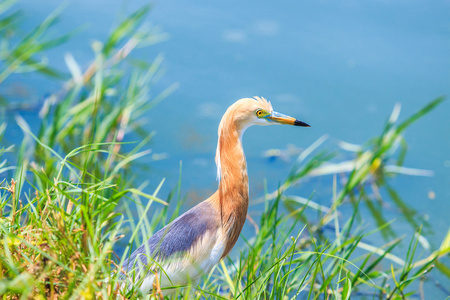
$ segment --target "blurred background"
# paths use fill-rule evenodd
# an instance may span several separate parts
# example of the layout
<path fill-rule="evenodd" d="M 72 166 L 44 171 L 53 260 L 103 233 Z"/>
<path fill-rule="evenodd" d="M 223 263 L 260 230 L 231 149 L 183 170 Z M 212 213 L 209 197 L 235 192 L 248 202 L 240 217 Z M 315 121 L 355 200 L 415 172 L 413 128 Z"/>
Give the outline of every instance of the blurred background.
<path fill-rule="evenodd" d="M 241 97 L 263 96 L 272 102 L 274 110 L 291 115 L 310 124 L 312 128 L 296 128 L 275 126 L 249 129 L 245 134 L 244 146 L 248 163 L 251 198 L 262 197 L 265 179 L 271 192 L 287 177 L 297 154 L 326 133 L 329 137 L 325 147 L 335 149 L 339 141 L 360 145 L 380 133 L 396 102 L 402 105 L 400 121 L 440 95 L 450 95 L 450 1 L 329 1 L 302 2 L 295 1 L 179 1 L 153 1 L 148 26 L 158 26 L 165 34 L 165 41 L 135 52 L 137 58 L 150 61 L 161 52 L 164 57 L 162 68 L 164 72 L 154 88 L 155 94 L 176 81 L 180 86 L 145 117 L 146 127 L 155 131 L 156 135 L 151 145 L 153 153 L 163 154 L 166 158 L 155 162 L 143 157 L 142 164 L 152 164 L 144 178 L 150 179 L 150 188 L 154 188 L 162 177 L 166 178 L 163 194 L 169 192 L 177 182 L 182 161 L 182 192 L 188 194 L 187 204 L 191 205 L 208 197 L 217 187 L 214 159 L 218 124 L 227 107 Z M 433 234 L 427 237 L 436 244 L 442 240 L 450 223 L 450 102 L 445 102 L 406 131 L 408 149 L 404 166 L 434 171 L 432 177 L 398 176 L 389 180 L 403 200 L 431 225 Z M 67 72 L 64 56 L 69 51 L 84 70 L 92 61 L 93 53 L 91 45 L 94 40 L 103 40 L 123 18 L 146 3 L 145 1 L 78 0 L 66 2 L 58 24 L 50 29 L 57 35 L 78 28 L 82 29 L 66 43 L 48 52 L 49 65 Z M 46 96 L 61 88 L 62 84 L 34 74 L 11 77 L 0 87 L 2 94 L 9 94 L 14 113 L 2 114 L 12 124 L 15 114 L 21 114 L 31 125 L 39 123 L 38 113 Z M 41 22 L 61 4 L 59 0 L 23 1 L 16 4 L 24 13 L 23 31 L 28 30 Z M 300 194 L 328 207 L 331 202 L 332 176 L 309 180 L 297 188 Z M 387 205 L 385 219 L 397 219 L 394 226 L 399 233 L 411 232 L 403 215 Z M 21 130 L 16 128 L 8 133 L 9 140 L 22 139 Z M 258 206 L 251 203 L 250 214 L 257 214 Z"/>

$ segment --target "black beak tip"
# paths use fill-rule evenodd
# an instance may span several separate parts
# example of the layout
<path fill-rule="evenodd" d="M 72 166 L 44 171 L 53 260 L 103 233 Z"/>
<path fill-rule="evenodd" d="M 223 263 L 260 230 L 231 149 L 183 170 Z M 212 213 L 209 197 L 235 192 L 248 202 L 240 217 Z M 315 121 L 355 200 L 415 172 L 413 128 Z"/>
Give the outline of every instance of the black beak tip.
<path fill-rule="evenodd" d="M 310 125 L 306 123 L 299 120 L 295 120 L 294 125 L 297 126 L 307 127 L 311 127 Z"/>

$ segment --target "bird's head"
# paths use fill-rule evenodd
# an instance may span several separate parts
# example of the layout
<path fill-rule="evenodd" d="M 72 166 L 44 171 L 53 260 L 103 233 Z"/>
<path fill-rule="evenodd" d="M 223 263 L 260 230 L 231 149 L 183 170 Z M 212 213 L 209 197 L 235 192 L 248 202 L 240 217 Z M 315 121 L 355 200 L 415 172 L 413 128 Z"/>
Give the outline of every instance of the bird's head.
<path fill-rule="evenodd" d="M 216 152 L 217 176 L 219 181 L 222 173 L 221 168 L 221 149 L 228 147 L 227 142 L 228 137 L 234 138 L 237 136 L 241 137 L 247 128 L 253 125 L 266 125 L 285 124 L 297 126 L 310 127 L 308 124 L 294 118 L 274 111 L 270 102 L 261 97 L 256 97 L 252 98 L 244 98 L 237 101 L 228 108 L 223 117 L 220 123 L 218 131 L 219 140 Z"/>
<path fill-rule="evenodd" d="M 239 100 L 229 108 L 229 115 L 233 117 L 233 120 L 241 131 L 243 131 L 250 126 L 255 125 L 271 125 L 284 124 L 297 126 L 310 127 L 307 123 L 301 121 L 294 118 L 274 111 L 270 102 L 261 97 L 255 97 L 253 98 L 244 98 Z"/>

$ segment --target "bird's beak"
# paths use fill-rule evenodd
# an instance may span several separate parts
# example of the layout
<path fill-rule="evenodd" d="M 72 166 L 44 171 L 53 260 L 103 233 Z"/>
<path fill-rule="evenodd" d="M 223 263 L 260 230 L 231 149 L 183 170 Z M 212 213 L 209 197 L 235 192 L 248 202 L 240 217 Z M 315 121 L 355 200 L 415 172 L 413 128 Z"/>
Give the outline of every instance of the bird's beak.
<path fill-rule="evenodd" d="M 269 120 L 279 124 L 285 124 L 299 126 L 305 127 L 309 127 L 311 126 L 306 123 L 289 116 L 277 112 L 273 112 L 266 118 Z"/>

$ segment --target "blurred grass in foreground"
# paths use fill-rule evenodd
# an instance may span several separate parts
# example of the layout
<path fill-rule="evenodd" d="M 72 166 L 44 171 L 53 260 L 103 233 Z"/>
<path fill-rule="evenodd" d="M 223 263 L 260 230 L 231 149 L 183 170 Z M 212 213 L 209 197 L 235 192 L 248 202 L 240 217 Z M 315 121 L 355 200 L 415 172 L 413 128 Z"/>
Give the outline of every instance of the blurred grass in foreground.
<path fill-rule="evenodd" d="M 126 256 L 161 226 L 167 224 L 181 209 L 180 181 L 167 200 L 157 197 L 164 179 L 151 195 L 144 192 L 147 181 L 136 187 L 132 169 L 135 160 L 151 152 L 145 149 L 154 134 L 143 129 L 141 116 L 172 91 L 177 85 L 170 86 L 160 94 L 154 95 L 152 88 L 158 73 L 161 57 L 156 57 L 154 61 L 129 64 L 128 57 L 135 48 L 157 42 L 165 37 L 161 33 L 140 27 L 149 10 L 147 6 L 126 18 L 104 42 L 94 42 L 92 46 L 95 59 L 84 72 L 69 53 L 65 58 L 71 77 L 58 92 L 47 98 L 40 112 L 41 122 L 39 130 L 32 131 L 24 118 L 15 118 L 25 134 L 21 146 L 4 145 L 1 150 L 0 172 L 3 176 L 0 193 L 0 294 L 5 299 L 72 299 L 161 298 L 160 293 L 144 296 L 132 288 L 126 293 L 117 289 L 118 276 L 115 271 Z M 404 299 L 415 296 L 425 298 L 423 285 L 433 267 L 450 279 L 450 268 L 444 259 L 450 254 L 450 230 L 438 248 L 431 247 L 423 234 L 423 222 L 389 184 L 389 177 L 396 174 L 429 175 L 427 171 L 403 167 L 407 147 L 402 133 L 412 123 L 441 103 L 445 98 L 438 98 L 401 123 L 397 122 L 400 109 L 397 105 L 378 137 L 371 139 L 363 146 L 341 143 L 342 149 L 354 152 L 352 160 L 335 162 L 335 154 L 317 150 L 327 137 L 320 139 L 300 154 L 291 172 L 280 188 L 264 197 L 265 209 L 256 228 L 256 235 L 246 240 L 239 257 L 228 257 L 197 285 L 186 287 L 171 298 L 264 299 L 345 299 L 353 298 Z M 57 22 L 57 12 L 23 38 L 15 36 L 20 12 L 10 12 L 14 0 L 0 3 L 0 34 L 2 41 L 0 52 L 0 85 L 17 72 L 40 72 L 44 75 L 61 78 L 62 73 L 49 67 L 40 55 L 70 38 L 71 33 L 57 38 L 48 37 L 47 30 Z M 308 177 L 334 175 L 332 200 L 328 208 L 310 199 L 289 193 L 289 188 Z M 383 215 L 380 189 L 385 189 L 417 234 L 407 237 L 406 249 L 397 249 L 402 241 Z M 367 231 L 358 216 L 361 204 L 366 205 L 375 219 L 378 228 Z M 126 232 L 131 234 L 123 255 L 117 258 L 114 251 Z M 386 239 L 375 246 L 364 242 L 367 236 L 380 234 Z M 344 223 L 339 210 L 346 204 L 352 205 L 353 212 Z M 177 196 L 177 208 L 170 216 L 166 205 Z M 129 132 L 140 137 L 140 143 L 128 143 L 126 137 Z M 306 216 L 305 211 L 316 211 L 318 216 L 314 220 Z M 0 124 L 0 138 L 6 133 L 7 124 Z M 163 209 L 153 210 L 153 202 L 162 203 Z M 280 213 L 280 205 L 287 207 L 288 214 Z M 443 295 L 449 292 L 443 285 L 439 286 Z"/>

